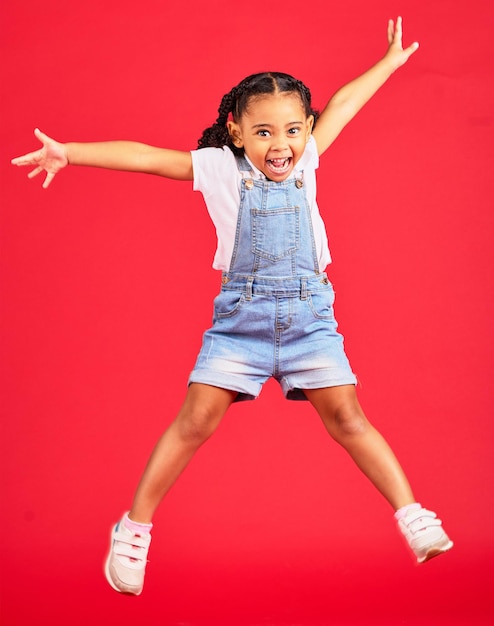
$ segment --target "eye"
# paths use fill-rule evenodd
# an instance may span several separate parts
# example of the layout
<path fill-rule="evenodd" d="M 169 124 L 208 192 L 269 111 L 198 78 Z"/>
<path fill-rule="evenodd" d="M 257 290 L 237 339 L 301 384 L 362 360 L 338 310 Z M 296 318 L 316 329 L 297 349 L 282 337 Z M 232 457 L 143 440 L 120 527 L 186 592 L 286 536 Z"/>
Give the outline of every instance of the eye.
<path fill-rule="evenodd" d="M 258 131 L 257 134 L 262 137 L 266 137 L 270 136 L 270 132 L 269 131 L 265 129 L 262 129 Z"/>
<path fill-rule="evenodd" d="M 299 134 L 300 130 L 301 130 L 300 127 L 293 127 L 288 130 L 288 134 L 293 136 Z"/>

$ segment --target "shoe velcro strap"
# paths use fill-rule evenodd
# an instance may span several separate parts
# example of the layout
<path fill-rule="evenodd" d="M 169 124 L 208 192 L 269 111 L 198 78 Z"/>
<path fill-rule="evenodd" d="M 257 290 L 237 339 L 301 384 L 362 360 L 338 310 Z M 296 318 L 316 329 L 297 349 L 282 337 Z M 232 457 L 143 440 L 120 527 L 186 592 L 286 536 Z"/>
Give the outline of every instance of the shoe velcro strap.
<path fill-rule="evenodd" d="M 131 545 L 119 543 L 114 545 L 113 551 L 116 556 L 122 556 L 127 557 L 131 559 L 137 563 L 138 562 L 146 561 L 147 553 L 142 553 Z"/>
<path fill-rule="evenodd" d="M 415 532 L 423 529 L 435 526 L 441 526 L 442 524 L 441 520 L 437 518 L 437 516 L 434 512 L 424 509 L 412 512 L 408 515 L 405 520 L 408 528 Z"/>
<path fill-rule="evenodd" d="M 116 531 L 114 534 L 114 540 L 130 546 L 147 549 L 149 545 L 149 538 L 143 538 L 139 536 L 135 535 L 129 535 L 122 532 Z"/>

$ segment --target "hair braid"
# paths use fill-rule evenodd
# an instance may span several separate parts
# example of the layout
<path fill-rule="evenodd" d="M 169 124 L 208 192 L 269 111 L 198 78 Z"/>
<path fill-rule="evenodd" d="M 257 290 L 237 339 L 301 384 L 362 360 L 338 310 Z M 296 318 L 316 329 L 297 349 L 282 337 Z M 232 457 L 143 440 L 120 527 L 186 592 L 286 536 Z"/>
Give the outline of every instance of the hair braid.
<path fill-rule="evenodd" d="M 233 113 L 233 109 L 235 102 L 235 93 L 238 87 L 234 87 L 231 91 L 224 95 L 218 109 L 218 116 L 214 124 L 210 127 L 205 129 L 201 137 L 198 142 L 198 148 L 211 147 L 221 148 L 227 144 L 233 151 L 237 150 L 234 146 L 227 128 L 227 123 L 230 113 Z"/>

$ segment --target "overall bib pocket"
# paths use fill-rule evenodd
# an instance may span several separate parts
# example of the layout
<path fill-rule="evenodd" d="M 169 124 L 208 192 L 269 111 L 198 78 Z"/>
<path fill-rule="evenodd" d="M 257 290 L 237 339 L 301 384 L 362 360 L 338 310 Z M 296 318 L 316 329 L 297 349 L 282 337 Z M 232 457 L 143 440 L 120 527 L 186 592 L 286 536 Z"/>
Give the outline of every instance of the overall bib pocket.
<path fill-rule="evenodd" d="M 300 210 L 298 206 L 267 209 L 261 209 L 255 208 L 251 209 L 252 237 L 252 253 L 259 257 L 267 259 L 274 262 L 293 254 L 300 248 Z"/>

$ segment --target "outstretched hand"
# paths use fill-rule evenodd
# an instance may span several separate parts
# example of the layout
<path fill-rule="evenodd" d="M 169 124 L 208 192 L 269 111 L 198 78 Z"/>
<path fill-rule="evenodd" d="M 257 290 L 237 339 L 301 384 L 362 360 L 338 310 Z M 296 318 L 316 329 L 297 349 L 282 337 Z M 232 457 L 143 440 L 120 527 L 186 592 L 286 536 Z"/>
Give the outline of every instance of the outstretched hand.
<path fill-rule="evenodd" d="M 46 189 L 50 184 L 54 177 L 60 170 L 69 164 L 65 145 L 54 140 L 43 133 L 38 129 L 35 129 L 34 133 L 37 138 L 42 143 L 42 147 L 36 151 L 24 155 L 16 158 L 12 159 L 11 164 L 19 166 L 35 166 L 35 169 L 28 173 L 28 177 L 32 178 L 45 171 L 46 176 L 42 186 Z"/>
<path fill-rule="evenodd" d="M 390 59 L 394 65 L 394 69 L 397 69 L 406 63 L 411 55 L 417 50 L 419 46 L 418 42 L 413 43 L 403 50 L 402 39 L 402 18 L 398 17 L 395 24 L 393 20 L 389 20 L 387 34 L 389 47 L 385 57 Z"/>

